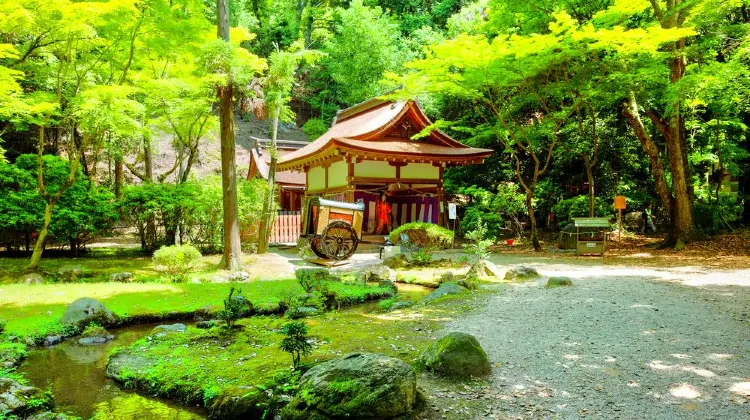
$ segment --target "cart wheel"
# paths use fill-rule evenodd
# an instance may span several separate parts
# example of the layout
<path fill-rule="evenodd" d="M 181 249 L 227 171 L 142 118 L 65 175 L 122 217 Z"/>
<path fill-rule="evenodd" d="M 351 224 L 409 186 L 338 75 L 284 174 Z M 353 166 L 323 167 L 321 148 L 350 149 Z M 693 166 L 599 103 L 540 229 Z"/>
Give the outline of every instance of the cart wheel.
<path fill-rule="evenodd" d="M 322 246 L 321 237 L 317 236 L 316 236 L 310 239 L 310 246 L 314 254 L 320 258 L 324 259 L 328 259 L 329 258 L 324 251 Z"/>
<path fill-rule="evenodd" d="M 358 241 L 356 233 L 353 227 L 348 223 L 341 221 L 334 221 L 325 228 L 322 234 L 322 246 L 324 251 L 328 258 L 335 260 L 342 260 L 351 257 L 357 249 Z"/>

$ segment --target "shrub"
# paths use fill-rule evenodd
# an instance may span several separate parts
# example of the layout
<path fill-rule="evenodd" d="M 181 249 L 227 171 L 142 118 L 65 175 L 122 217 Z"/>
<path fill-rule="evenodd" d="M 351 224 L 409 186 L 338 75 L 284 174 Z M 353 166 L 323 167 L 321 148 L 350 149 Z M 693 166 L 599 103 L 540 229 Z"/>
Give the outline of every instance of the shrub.
<path fill-rule="evenodd" d="M 387 310 L 390 309 L 393 304 L 396 303 L 397 299 L 396 297 L 392 297 L 392 298 L 385 299 L 378 302 L 377 307 L 383 310 Z"/>
<path fill-rule="evenodd" d="M 487 237 L 487 225 L 479 217 L 476 229 L 467 233 L 465 237 L 473 242 L 464 246 L 468 253 L 476 256 L 480 259 L 485 259 L 488 255 L 488 247 L 494 243 L 495 239 Z"/>
<path fill-rule="evenodd" d="M 223 301 L 224 305 L 224 309 L 219 311 L 217 314 L 218 318 L 225 321 L 227 325 L 227 327 L 232 328 L 238 319 L 239 319 L 251 310 L 251 304 L 242 294 L 241 290 L 232 286 L 230 289 L 227 299 Z"/>
<path fill-rule="evenodd" d="M 471 202 L 468 206 L 459 226 L 463 232 L 469 232 L 477 229 L 478 220 L 482 220 L 486 224 L 487 230 L 485 239 L 499 236 L 504 226 L 510 228 L 513 233 L 519 235 L 522 229 L 518 218 L 526 214 L 525 195 L 518 192 L 517 184 L 506 182 L 498 185 L 496 192 L 489 191 L 477 186 L 463 187 L 459 189 L 459 193 L 471 197 Z"/>
<path fill-rule="evenodd" d="M 0 335 L 4 333 L 6 328 L 7 322 L 6 320 L 0 319 Z"/>
<path fill-rule="evenodd" d="M 409 244 L 417 248 L 438 249 L 449 247 L 453 239 L 454 233 L 448 229 L 435 224 L 420 222 L 415 222 L 402 225 L 391 232 L 389 236 L 392 243 L 397 244 L 401 242 L 401 235 L 404 234 L 408 237 Z"/>
<path fill-rule="evenodd" d="M 409 265 L 418 267 L 423 266 L 428 266 L 432 260 L 433 256 L 433 252 L 429 250 L 423 248 L 419 248 L 412 252 L 409 258 Z"/>
<path fill-rule="evenodd" d="M 281 332 L 285 335 L 280 345 L 280 349 L 291 354 L 293 363 L 293 368 L 296 369 L 299 365 L 300 360 L 302 356 L 306 356 L 312 353 L 312 346 L 308 341 L 309 337 L 306 322 L 294 321 L 286 324 L 282 327 Z"/>
<path fill-rule="evenodd" d="M 581 195 L 575 197 L 560 201 L 552 207 L 552 211 L 555 215 L 557 221 L 561 224 L 577 217 L 589 217 L 589 199 L 588 195 Z M 613 213 L 613 206 L 606 199 L 599 197 L 595 197 L 595 217 L 611 217 Z"/>
<path fill-rule="evenodd" d="M 321 119 L 316 118 L 312 118 L 307 121 L 302 127 L 303 132 L 305 133 L 310 140 L 315 140 L 327 131 L 328 131 L 328 124 Z"/>
<path fill-rule="evenodd" d="M 176 245 L 172 246 L 163 246 L 153 254 L 153 260 L 154 264 L 158 270 L 166 272 L 171 277 L 173 281 L 183 281 L 187 273 L 195 267 L 199 262 L 201 258 L 201 253 L 194 247 L 190 245 Z"/>

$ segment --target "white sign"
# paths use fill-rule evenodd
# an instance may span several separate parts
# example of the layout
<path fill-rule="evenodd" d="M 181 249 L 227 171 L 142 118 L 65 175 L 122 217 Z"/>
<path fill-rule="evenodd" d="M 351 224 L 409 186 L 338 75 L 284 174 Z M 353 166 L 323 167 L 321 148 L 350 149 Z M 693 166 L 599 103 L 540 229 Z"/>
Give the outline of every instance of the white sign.
<path fill-rule="evenodd" d="M 457 213 L 456 215 L 457 209 L 456 204 L 454 203 L 448 203 L 448 218 L 452 220 L 455 220 L 457 217 Z"/>
<path fill-rule="evenodd" d="M 586 243 L 586 247 L 590 248 L 594 248 L 598 245 L 595 243 Z"/>

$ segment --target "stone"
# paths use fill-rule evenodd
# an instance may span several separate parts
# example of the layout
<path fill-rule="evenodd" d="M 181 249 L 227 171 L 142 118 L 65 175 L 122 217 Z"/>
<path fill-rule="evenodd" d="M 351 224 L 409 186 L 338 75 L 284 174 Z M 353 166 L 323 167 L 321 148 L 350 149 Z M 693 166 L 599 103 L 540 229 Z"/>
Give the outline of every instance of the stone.
<path fill-rule="evenodd" d="M 67 420 L 72 419 L 66 415 L 61 413 L 57 413 L 46 411 L 46 412 L 35 414 L 26 418 L 26 420 Z"/>
<path fill-rule="evenodd" d="M 176 333 L 184 333 L 186 330 L 186 326 L 181 323 L 174 323 L 176 324 L 166 325 L 168 324 L 156 326 L 152 331 L 154 332 L 156 337 L 163 337 L 169 334 Z"/>
<path fill-rule="evenodd" d="M 467 290 L 456 283 L 450 282 L 441 284 L 435 291 L 434 290 L 431 294 L 424 298 L 424 302 L 428 303 L 444 296 L 451 295 L 457 295 L 465 292 Z"/>
<path fill-rule="evenodd" d="M 194 313 L 194 319 L 197 321 L 201 321 L 215 317 L 216 313 L 211 306 L 204 306 L 204 307 L 197 309 Z"/>
<path fill-rule="evenodd" d="M 513 268 L 507 271 L 504 277 L 505 280 L 512 281 L 525 281 L 529 280 L 534 279 L 540 276 L 536 269 L 530 267 L 522 266 L 518 266 L 520 267 Z"/>
<path fill-rule="evenodd" d="M 51 346 L 56 345 L 62 342 L 62 337 L 58 335 L 51 335 L 44 338 L 43 345 L 46 346 Z"/>
<path fill-rule="evenodd" d="M 572 280 L 568 277 L 563 276 L 560 276 L 556 277 L 551 277 L 549 278 L 547 283 L 547 287 L 572 286 L 573 284 Z"/>
<path fill-rule="evenodd" d="M 331 280 L 333 277 L 328 269 L 320 267 L 302 267 L 295 270 L 295 276 L 300 283 L 318 282 L 320 281 Z"/>
<path fill-rule="evenodd" d="M 407 414 L 414 406 L 417 399 L 416 376 L 412 367 L 399 359 L 379 354 L 369 353 L 354 353 L 315 366 L 300 378 L 298 394 L 281 412 L 281 418 L 287 420 L 352 418 L 353 419 L 385 419 Z"/>
<path fill-rule="evenodd" d="M 295 319 L 305 318 L 311 316 L 319 315 L 321 311 L 318 308 L 301 306 L 294 309 L 290 309 L 287 314 L 288 318 Z"/>
<path fill-rule="evenodd" d="M 10 378 L 0 378 L 0 415 L 6 414 L 12 418 L 16 416 L 23 418 L 32 411 L 43 410 L 51 408 L 52 402 L 50 398 L 40 389 L 30 386 L 24 385 Z M 29 404 L 33 401 L 33 405 Z"/>
<path fill-rule="evenodd" d="M 360 283 L 373 282 L 380 282 L 385 281 L 392 282 L 396 281 L 397 276 L 395 271 L 390 268 L 383 265 L 378 265 L 366 268 L 357 273 L 357 278 Z"/>
<path fill-rule="evenodd" d="M 17 363 L 16 361 L 5 361 L 2 363 L 2 367 L 6 369 L 10 369 L 15 367 Z"/>
<path fill-rule="evenodd" d="M 115 282 L 131 282 L 134 280 L 134 276 L 132 273 L 128 272 L 120 272 L 116 273 L 112 273 L 110 276 L 110 281 Z"/>
<path fill-rule="evenodd" d="M 448 282 L 452 282 L 455 281 L 455 276 L 453 272 L 451 271 L 441 272 L 438 278 L 438 283 L 440 284 Z"/>
<path fill-rule="evenodd" d="M 397 302 L 392 305 L 391 305 L 390 309 L 391 311 L 403 309 L 407 308 L 413 305 L 413 302 L 409 301 L 403 301 L 401 302 Z"/>
<path fill-rule="evenodd" d="M 30 273 L 21 277 L 19 280 L 20 283 L 29 284 L 43 284 L 46 282 L 43 276 L 37 273 Z"/>
<path fill-rule="evenodd" d="M 467 278 L 474 277 L 480 280 L 490 280 L 494 278 L 501 278 L 502 276 L 497 266 L 491 262 L 483 259 L 480 259 L 472 265 L 466 275 Z"/>
<path fill-rule="evenodd" d="M 383 260 L 383 265 L 391 269 L 407 268 L 408 264 L 408 260 L 405 254 L 396 254 Z"/>
<path fill-rule="evenodd" d="M 196 323 L 196 328 L 201 329 L 210 329 L 215 327 L 219 325 L 219 321 L 215 320 L 203 320 L 205 321 L 200 321 Z"/>
<path fill-rule="evenodd" d="M 488 375 L 491 371 L 491 366 L 487 356 L 477 339 L 471 335 L 459 332 L 452 332 L 432 344 L 423 354 L 421 359 L 427 369 L 443 375 L 454 377 L 464 377 Z"/>
<path fill-rule="evenodd" d="M 102 344 L 112 340 L 114 336 L 110 334 L 100 335 L 89 337 L 85 337 L 78 339 L 78 343 L 82 345 L 93 345 Z"/>
<path fill-rule="evenodd" d="M 250 281 L 250 274 L 244 271 L 237 271 L 229 274 L 229 281 L 234 282 L 245 282 Z"/>
<path fill-rule="evenodd" d="M 83 274 L 83 270 L 81 266 L 75 265 L 67 265 L 63 266 L 57 270 L 57 275 L 58 279 L 62 282 L 75 282 L 81 278 Z"/>
<path fill-rule="evenodd" d="M 60 322 L 64 324 L 77 326 L 81 328 L 92 322 L 94 322 L 104 327 L 108 327 L 114 325 L 118 322 L 118 317 L 108 309 L 100 302 L 92 298 L 85 297 L 78 299 L 69 305 L 63 315 Z"/>
<path fill-rule="evenodd" d="M 196 277 L 194 277 L 190 279 L 189 283 L 192 284 L 200 284 L 202 283 L 200 279 Z"/>

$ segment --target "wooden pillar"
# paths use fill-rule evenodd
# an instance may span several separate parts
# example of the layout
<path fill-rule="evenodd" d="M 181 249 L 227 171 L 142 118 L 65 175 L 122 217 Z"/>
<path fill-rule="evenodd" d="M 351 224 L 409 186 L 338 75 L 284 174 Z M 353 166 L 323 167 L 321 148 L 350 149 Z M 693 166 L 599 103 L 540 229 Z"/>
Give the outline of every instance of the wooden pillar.
<path fill-rule="evenodd" d="M 439 183 L 437 189 L 438 223 L 439 226 L 446 226 L 446 220 L 445 213 L 447 210 L 445 200 L 444 192 L 442 183 Z"/>

